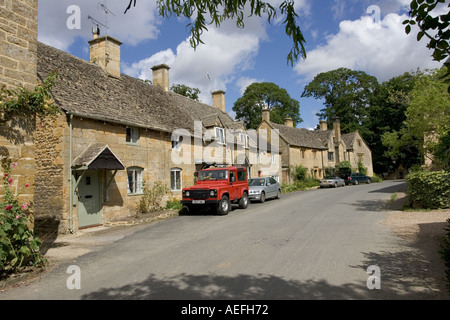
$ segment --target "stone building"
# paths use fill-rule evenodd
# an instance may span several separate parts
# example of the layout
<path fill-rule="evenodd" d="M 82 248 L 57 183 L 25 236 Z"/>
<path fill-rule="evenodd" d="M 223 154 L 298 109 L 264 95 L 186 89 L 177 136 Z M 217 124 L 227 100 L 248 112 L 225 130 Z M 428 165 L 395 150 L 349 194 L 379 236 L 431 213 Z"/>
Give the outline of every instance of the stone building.
<path fill-rule="evenodd" d="M 319 179 L 323 178 L 328 167 L 336 167 L 343 161 L 349 161 L 354 169 L 357 170 L 360 161 L 367 170 L 367 174 L 373 176 L 372 158 L 370 149 L 357 131 L 347 134 L 341 134 L 339 119 L 334 119 L 333 129 L 329 131 L 326 120 L 320 123 L 320 130 L 313 131 L 302 128 L 294 128 L 292 119 L 286 119 L 284 126 L 270 121 L 270 110 L 264 108 L 262 117 L 263 121 L 258 128 L 258 131 L 264 130 L 271 131 L 276 130 L 279 135 L 279 147 L 281 160 L 282 174 L 282 181 L 288 183 L 292 182 L 292 172 L 296 166 L 301 165 L 306 168 L 309 176 L 313 178 Z"/>
<path fill-rule="evenodd" d="M 225 111 L 225 91 L 213 92 L 213 107 L 169 91 L 169 68 L 166 64 L 153 67 L 153 85 L 120 73 L 120 41 L 109 37 L 95 37 L 91 42 L 91 62 L 86 61 L 41 43 L 38 44 L 38 76 L 44 78 L 57 69 L 59 75 L 52 92 L 53 100 L 62 112 L 59 116 L 46 119 L 38 124 L 35 136 L 37 167 L 35 187 L 35 212 L 37 221 L 57 221 L 59 232 L 93 226 L 134 214 L 143 196 L 145 183 L 150 187 L 157 181 L 169 188 L 168 197 L 180 199 L 182 188 L 194 184 L 194 172 L 207 165 L 244 165 L 250 168 L 248 149 L 244 146 L 246 134 L 244 124 L 234 121 Z"/>
<path fill-rule="evenodd" d="M 2 0 L 0 4 L 0 88 L 12 90 L 20 88 L 31 90 L 38 84 L 37 71 L 37 56 L 38 0 Z M 35 164 L 35 150 L 33 142 L 34 120 L 21 118 L 9 120 L 5 123 L 0 123 L 0 156 L 16 159 L 18 164 L 12 173 L 13 182 L 11 191 L 18 194 L 21 188 L 20 196 L 21 202 L 32 202 Z M 32 185 L 28 188 L 22 188 L 27 183 Z M 0 180 L 1 185 L 4 180 Z"/>

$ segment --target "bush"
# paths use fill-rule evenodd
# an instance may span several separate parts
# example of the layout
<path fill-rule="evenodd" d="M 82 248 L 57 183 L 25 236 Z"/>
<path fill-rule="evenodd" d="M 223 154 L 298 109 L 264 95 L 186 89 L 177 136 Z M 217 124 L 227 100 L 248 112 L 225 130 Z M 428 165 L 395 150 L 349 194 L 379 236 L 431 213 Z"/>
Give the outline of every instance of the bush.
<path fill-rule="evenodd" d="M 17 163 L 8 158 L 2 158 L 1 163 L 4 174 L 3 181 L 5 193 L 0 203 L 0 278 L 10 273 L 14 273 L 24 266 L 29 266 L 40 267 L 45 264 L 45 260 L 40 253 L 39 249 L 42 243 L 40 239 L 36 237 L 30 228 L 31 222 L 30 204 L 26 203 L 21 205 L 14 194 L 11 191 L 13 180 L 11 176 L 11 171 L 16 167 Z M 28 183 L 25 187 L 29 187 Z"/>
<path fill-rule="evenodd" d="M 183 206 L 180 200 L 176 199 L 172 199 L 167 201 L 165 208 L 171 210 L 181 210 Z"/>
<path fill-rule="evenodd" d="M 302 181 L 307 179 L 307 168 L 306 168 L 301 165 L 295 166 L 293 176 L 295 181 Z"/>
<path fill-rule="evenodd" d="M 282 183 L 281 187 L 282 191 L 282 193 L 286 193 L 298 191 L 306 190 L 310 188 L 318 187 L 320 182 L 318 181 L 320 180 L 312 179 L 308 179 L 300 181 L 296 181 L 292 184 Z"/>
<path fill-rule="evenodd" d="M 409 174 L 406 178 L 408 189 L 407 193 L 408 193 L 409 202 L 410 206 L 414 208 L 437 209 L 450 208 L 450 172 L 442 171 L 429 172 L 425 171 L 420 171 Z"/>
<path fill-rule="evenodd" d="M 139 203 L 138 208 L 138 213 L 146 213 L 154 211 L 161 209 L 161 205 L 164 197 L 169 191 L 168 187 L 160 181 L 155 181 L 151 187 L 144 181 L 143 188 L 143 196 Z"/>
<path fill-rule="evenodd" d="M 375 175 L 374 175 L 370 178 L 371 182 L 375 183 L 379 183 L 382 182 L 382 179 L 379 177 Z"/>

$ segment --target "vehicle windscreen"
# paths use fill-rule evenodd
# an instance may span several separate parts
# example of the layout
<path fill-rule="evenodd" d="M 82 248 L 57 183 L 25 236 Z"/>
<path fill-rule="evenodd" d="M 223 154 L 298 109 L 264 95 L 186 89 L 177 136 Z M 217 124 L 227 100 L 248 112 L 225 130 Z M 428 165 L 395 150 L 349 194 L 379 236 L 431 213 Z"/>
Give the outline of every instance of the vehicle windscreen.
<path fill-rule="evenodd" d="M 213 170 L 211 171 L 200 171 L 198 176 L 198 180 L 200 181 L 217 180 L 227 180 L 228 178 L 228 170 Z"/>
<path fill-rule="evenodd" d="M 264 186 L 265 183 L 265 179 L 249 179 L 248 182 L 249 186 Z"/>

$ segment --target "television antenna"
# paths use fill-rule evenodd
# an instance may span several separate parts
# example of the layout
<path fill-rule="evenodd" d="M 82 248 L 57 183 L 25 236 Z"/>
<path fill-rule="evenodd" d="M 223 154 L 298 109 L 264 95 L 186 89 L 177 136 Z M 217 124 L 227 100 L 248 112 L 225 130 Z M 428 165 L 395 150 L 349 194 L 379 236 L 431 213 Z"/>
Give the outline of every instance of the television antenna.
<path fill-rule="evenodd" d="M 105 48 L 105 52 L 106 62 L 107 64 L 109 60 L 108 47 L 109 24 L 108 15 L 116 16 L 115 15 L 105 4 L 106 0 L 97 4 L 97 9 L 103 11 L 105 15 L 105 23 L 102 23 L 97 20 L 89 15 L 88 18 L 94 25 L 92 29 L 92 33 L 95 35 L 99 36 L 100 34 L 100 29 L 99 27 L 100 25 L 104 27 L 106 31 Z"/>

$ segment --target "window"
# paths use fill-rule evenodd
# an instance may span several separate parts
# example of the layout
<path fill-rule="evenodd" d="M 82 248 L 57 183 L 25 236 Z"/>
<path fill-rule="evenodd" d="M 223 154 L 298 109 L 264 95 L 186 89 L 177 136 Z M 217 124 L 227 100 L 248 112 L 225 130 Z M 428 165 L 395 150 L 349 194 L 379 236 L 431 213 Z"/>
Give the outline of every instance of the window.
<path fill-rule="evenodd" d="M 241 133 L 240 136 L 240 138 L 243 148 L 248 149 L 249 147 L 249 136 L 245 134 Z"/>
<path fill-rule="evenodd" d="M 139 138 L 139 129 L 137 128 L 133 128 L 127 127 L 126 130 L 126 142 L 132 144 L 138 144 Z"/>
<path fill-rule="evenodd" d="M 127 169 L 127 187 L 128 185 L 127 192 L 129 194 L 142 194 L 143 192 L 143 169 L 135 167 Z"/>
<path fill-rule="evenodd" d="M 328 160 L 330 161 L 334 161 L 334 153 L 332 152 L 328 152 Z"/>
<path fill-rule="evenodd" d="M 246 179 L 245 171 L 238 171 L 237 173 L 238 177 L 238 181 L 245 181 Z"/>
<path fill-rule="evenodd" d="M 171 170 L 171 191 L 181 191 L 182 187 L 182 170 L 178 168 L 174 168 L 172 169 Z"/>
<path fill-rule="evenodd" d="M 216 141 L 220 144 L 225 144 L 225 140 L 224 129 L 222 128 L 216 127 L 215 129 Z"/>

